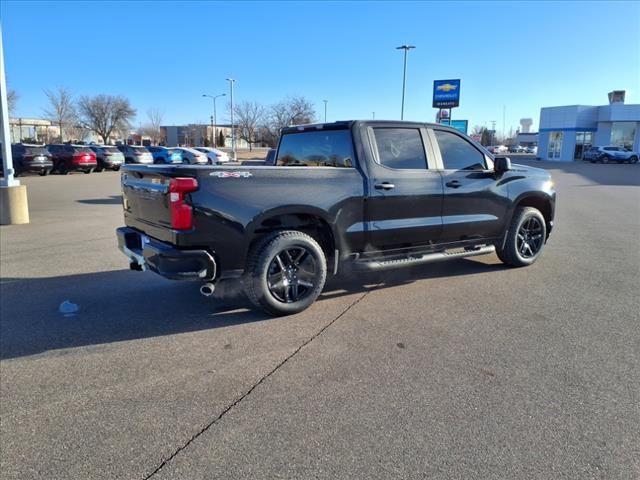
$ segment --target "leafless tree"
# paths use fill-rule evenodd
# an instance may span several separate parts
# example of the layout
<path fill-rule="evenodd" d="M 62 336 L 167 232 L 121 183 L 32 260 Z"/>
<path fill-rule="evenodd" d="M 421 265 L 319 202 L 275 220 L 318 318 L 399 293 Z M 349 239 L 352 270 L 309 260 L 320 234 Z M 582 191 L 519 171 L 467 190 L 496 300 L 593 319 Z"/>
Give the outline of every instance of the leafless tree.
<path fill-rule="evenodd" d="M 101 94 L 93 97 L 85 96 L 81 97 L 78 103 L 79 117 L 80 123 L 94 131 L 102 138 L 104 143 L 107 144 L 113 132 L 123 131 L 135 117 L 136 111 L 131 105 L 129 100 L 126 97 Z"/>
<path fill-rule="evenodd" d="M 279 137 L 281 129 L 287 126 L 300 124 L 311 123 L 315 120 L 316 113 L 312 103 L 302 96 L 296 96 L 287 98 L 270 107 L 270 111 L 264 126 L 264 132 L 265 140 L 273 146 Z"/>
<path fill-rule="evenodd" d="M 164 112 L 158 109 L 152 108 L 147 111 L 148 122 L 145 125 L 142 130 L 145 135 L 151 137 L 152 144 L 157 145 L 161 138 L 161 130 L 160 128 L 163 122 Z"/>
<path fill-rule="evenodd" d="M 13 113 L 16 107 L 19 96 L 15 90 L 8 90 L 7 96 L 8 108 L 10 114 Z"/>
<path fill-rule="evenodd" d="M 251 152 L 253 144 L 257 142 L 259 133 L 260 126 L 264 124 L 265 109 L 258 103 L 254 101 L 243 101 L 236 105 L 234 109 L 234 113 L 237 120 L 235 121 L 237 132 L 239 137 L 247 142 Z"/>
<path fill-rule="evenodd" d="M 60 141 L 64 142 L 65 131 L 73 127 L 76 122 L 77 116 L 72 93 L 66 87 L 59 87 L 55 91 L 47 90 L 43 91 L 47 97 L 49 102 L 49 106 L 43 110 L 45 117 L 60 128 Z"/>

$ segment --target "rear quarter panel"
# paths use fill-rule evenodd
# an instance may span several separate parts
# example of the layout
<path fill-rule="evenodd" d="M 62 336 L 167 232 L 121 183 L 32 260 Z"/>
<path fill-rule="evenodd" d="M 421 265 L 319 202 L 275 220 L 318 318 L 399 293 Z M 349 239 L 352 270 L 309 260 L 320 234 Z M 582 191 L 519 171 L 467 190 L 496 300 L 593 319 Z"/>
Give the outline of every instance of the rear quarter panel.
<path fill-rule="evenodd" d="M 365 239 L 345 236 L 348 227 L 363 220 L 364 184 L 362 176 L 357 169 L 287 167 L 194 167 L 198 172 L 199 190 L 191 195 L 194 212 L 194 230 L 189 239 L 189 243 L 210 246 L 219 258 L 222 270 L 231 270 L 243 268 L 250 243 L 260 231 L 270 224 L 269 220 L 279 215 L 298 214 L 309 214 L 321 218 L 331 227 L 337 247 L 341 250 L 356 247 Z"/>

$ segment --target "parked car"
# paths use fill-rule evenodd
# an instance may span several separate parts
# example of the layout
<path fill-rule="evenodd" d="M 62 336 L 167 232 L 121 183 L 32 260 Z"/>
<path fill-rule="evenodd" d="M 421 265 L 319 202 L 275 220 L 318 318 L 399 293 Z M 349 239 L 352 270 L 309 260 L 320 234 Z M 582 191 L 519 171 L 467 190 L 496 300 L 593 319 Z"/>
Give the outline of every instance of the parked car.
<path fill-rule="evenodd" d="M 508 151 L 508 147 L 504 145 L 493 145 L 495 146 L 490 146 L 486 147 L 489 151 L 490 152 L 495 155 L 505 153 Z"/>
<path fill-rule="evenodd" d="M 124 163 L 124 155 L 115 146 L 95 145 L 90 145 L 89 148 L 96 154 L 97 166 L 96 171 L 102 171 L 106 169 L 118 171 Z"/>
<path fill-rule="evenodd" d="M 88 147 L 83 145 L 63 144 L 50 144 L 45 146 L 52 156 L 54 166 L 54 170 L 61 174 L 65 175 L 72 171 L 82 171 L 87 174 L 93 172 L 97 167 L 97 162 L 95 153 Z"/>
<path fill-rule="evenodd" d="M 175 149 L 180 152 L 182 156 L 183 163 L 194 164 L 199 164 L 201 165 L 210 163 L 207 155 L 193 148 L 180 147 Z"/>
<path fill-rule="evenodd" d="M 598 147 L 592 147 L 585 151 L 582 158 L 591 162 L 592 163 L 598 162 L 605 163 L 613 162 L 622 163 L 637 163 L 639 156 L 637 152 L 623 149 L 625 148 L 614 146 L 602 146 Z"/>
<path fill-rule="evenodd" d="M 509 147 L 508 150 L 511 153 L 523 153 L 525 152 L 525 148 L 523 146 L 517 145 L 513 145 Z"/>
<path fill-rule="evenodd" d="M 53 169 L 53 163 L 51 155 L 44 145 L 35 145 L 19 143 L 11 145 L 13 164 L 14 176 L 18 176 L 31 172 L 38 173 L 43 176 L 48 175 Z M 4 176 L 2 161 L 2 151 L 0 148 L 0 175 Z"/>
<path fill-rule="evenodd" d="M 195 151 L 196 150 L 207 155 L 210 164 L 215 164 L 226 163 L 230 161 L 230 158 L 227 153 L 221 150 L 215 148 L 205 147 L 195 147 Z"/>
<path fill-rule="evenodd" d="M 508 157 L 493 158 L 459 131 L 442 125 L 411 122 L 350 121 L 283 128 L 274 167 L 226 166 L 168 166 L 152 170 L 127 164 L 122 182 L 125 226 L 117 229 L 118 246 L 128 258 L 131 270 L 150 270 L 167 278 L 201 282 L 201 294 L 211 296 L 219 279 L 242 278 L 242 286 L 254 306 L 274 316 L 296 313 L 308 308 L 321 293 L 328 275 L 346 271 L 375 271 L 430 263 L 434 261 L 494 253 L 507 265 L 521 267 L 533 264 L 540 256 L 554 224 L 556 194 L 548 171 L 523 165 L 512 166 Z"/>
<path fill-rule="evenodd" d="M 122 144 L 118 144 L 117 148 L 124 156 L 126 164 L 130 163 L 145 164 L 153 164 L 153 157 L 147 148 L 140 146 L 135 146 Z"/>
<path fill-rule="evenodd" d="M 154 164 L 163 164 L 182 163 L 182 156 L 180 152 L 175 149 L 165 147 L 161 146 L 150 146 L 146 148 L 152 155 Z"/>
<path fill-rule="evenodd" d="M 537 154 L 538 148 L 537 146 L 528 146 L 526 147 L 525 148 L 525 153 L 530 154 Z"/>
<path fill-rule="evenodd" d="M 265 161 L 265 165 L 275 165 L 275 161 L 277 149 L 269 149 L 266 156 Z"/>

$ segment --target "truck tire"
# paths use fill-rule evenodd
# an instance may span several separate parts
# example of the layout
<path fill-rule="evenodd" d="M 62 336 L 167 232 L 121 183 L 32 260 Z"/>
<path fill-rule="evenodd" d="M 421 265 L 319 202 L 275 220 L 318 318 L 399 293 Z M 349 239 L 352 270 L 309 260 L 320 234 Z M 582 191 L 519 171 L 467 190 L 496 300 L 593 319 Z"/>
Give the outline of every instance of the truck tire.
<path fill-rule="evenodd" d="M 528 266 L 534 263 L 540 255 L 544 247 L 546 239 L 546 225 L 545 220 L 540 211 L 532 207 L 518 207 L 514 213 L 509 229 L 506 240 L 503 247 L 496 250 L 497 255 L 504 264 L 514 267 Z"/>
<path fill-rule="evenodd" d="M 326 280 L 327 272 L 326 258 L 320 245 L 310 236 L 299 231 L 277 231 L 258 242 L 250 252 L 244 283 L 246 295 L 253 305 L 271 315 L 280 316 L 294 314 L 306 309 L 315 301 L 322 291 Z"/>

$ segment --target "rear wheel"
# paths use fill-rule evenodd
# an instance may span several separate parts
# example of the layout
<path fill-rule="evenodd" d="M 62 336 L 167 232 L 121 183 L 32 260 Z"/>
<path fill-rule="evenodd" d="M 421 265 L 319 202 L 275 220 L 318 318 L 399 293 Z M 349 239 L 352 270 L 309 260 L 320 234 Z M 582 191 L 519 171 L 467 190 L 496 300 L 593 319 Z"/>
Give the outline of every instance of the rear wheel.
<path fill-rule="evenodd" d="M 94 168 L 91 168 L 87 170 L 84 170 L 84 173 L 87 174 L 91 174 L 94 170 Z"/>
<path fill-rule="evenodd" d="M 66 175 L 70 172 L 68 170 L 63 163 L 61 163 L 58 168 L 58 170 L 59 174 L 64 175 Z"/>
<path fill-rule="evenodd" d="M 629 159 L 630 163 L 634 164 L 638 162 L 638 158 L 637 156 L 633 156 Z"/>
<path fill-rule="evenodd" d="M 46 176 L 51 172 L 49 171 L 51 170 L 45 169 L 39 172 L 40 177 L 41 176 Z"/>
<path fill-rule="evenodd" d="M 530 265 L 535 262 L 541 253 L 544 247 L 546 238 L 546 223 L 544 218 L 540 211 L 532 207 L 518 207 L 515 212 L 510 225 L 504 247 L 497 250 L 497 254 L 501 261 L 507 265 L 515 267 L 520 267 Z"/>
<path fill-rule="evenodd" d="M 269 314 L 279 316 L 297 313 L 306 309 L 316 300 L 324 287 L 327 274 L 326 258 L 320 245 L 310 236 L 299 231 L 281 231 L 272 234 L 256 244 L 249 255 L 247 274 L 244 280 L 246 295 L 254 305 Z"/>

